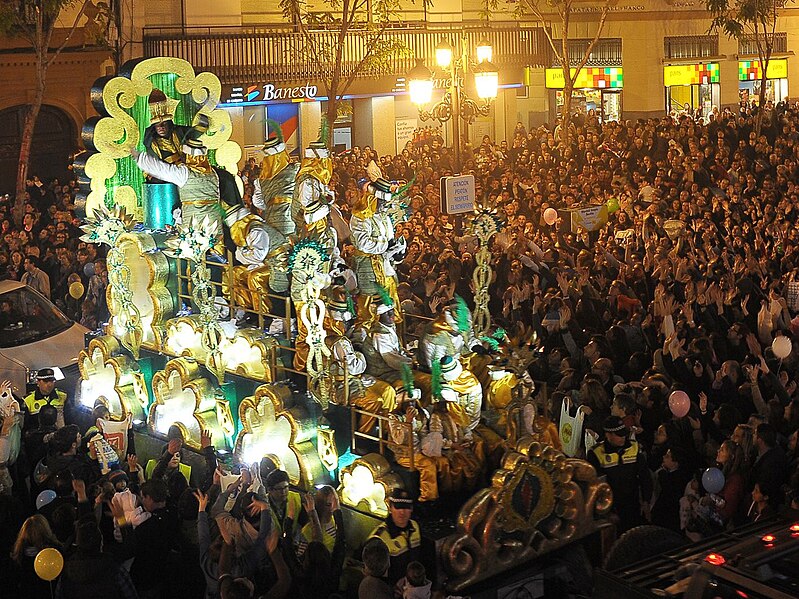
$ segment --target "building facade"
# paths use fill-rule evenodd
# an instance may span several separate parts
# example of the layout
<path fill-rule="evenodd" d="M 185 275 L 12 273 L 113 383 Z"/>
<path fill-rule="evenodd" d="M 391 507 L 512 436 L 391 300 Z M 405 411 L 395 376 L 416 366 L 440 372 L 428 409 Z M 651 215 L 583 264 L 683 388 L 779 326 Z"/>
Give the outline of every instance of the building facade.
<path fill-rule="evenodd" d="M 769 100 L 789 100 L 793 85 L 799 85 L 799 62 L 789 50 L 799 42 L 798 10 L 789 4 L 779 14 L 775 54 L 766 74 L 757 60 L 754 44 L 707 32 L 711 21 L 701 0 L 620 0 L 610 11 L 601 36 L 578 79 L 573 100 L 574 110 L 594 110 L 605 120 L 647 118 L 686 110 L 698 115 L 754 98 L 765 80 Z M 118 36 L 121 61 L 135 57 L 174 56 L 190 61 L 197 71 L 213 71 L 223 83 L 222 101 L 231 114 L 236 139 L 249 155 L 256 155 L 266 136 L 266 118 L 280 121 L 290 146 L 301 147 L 316 137 L 326 102 L 325 82 L 332 66 L 308 59 L 301 34 L 279 12 L 278 3 L 253 0 L 119 0 Z M 434 121 L 423 122 L 407 94 L 405 76 L 418 58 L 434 69 L 435 45 L 444 38 L 453 43 L 462 38 L 472 54 L 479 40 L 489 39 L 500 74 L 500 91 L 486 116 L 478 116 L 465 132 L 472 141 L 484 136 L 510 140 L 517 121 L 530 128 L 554 120 L 563 101 L 563 73 L 556 63 L 542 27 L 548 28 L 556 42 L 561 38 L 557 18 L 542 24 L 509 12 L 518 4 L 502 4 L 486 21 L 481 0 L 436 0 L 431 6 L 410 2 L 386 35 L 411 51 L 391 61 L 383 75 L 356 76 L 339 107 L 333 141 L 340 148 L 369 145 L 382 154 L 398 153 L 417 126 L 438 124 Z M 96 78 L 114 71 L 108 52 L 83 45 L 65 51 L 50 71 L 45 110 L 77 144 L 81 125 L 93 112 L 88 91 Z M 0 58 L 0 77 L 11 83 L 0 89 L 0 110 L 19 110 L 33 84 L 32 56 L 5 39 Z M 574 62 L 580 59 L 596 30 L 601 4 L 589 0 L 577 4 L 571 19 L 570 53 Z M 346 69 L 356 63 L 363 50 L 355 34 L 345 42 Z M 434 101 L 441 99 L 449 83 L 447 74 L 434 71 Z M 8 134 L 0 142 L 0 159 L 9 160 L 15 136 Z M 335 28 L 322 26 L 311 34 L 320 39 L 335 39 Z M 447 142 L 451 125 L 440 125 Z M 465 90 L 470 91 L 470 75 L 464 77 Z M 317 2 L 320 14 L 329 8 Z"/>

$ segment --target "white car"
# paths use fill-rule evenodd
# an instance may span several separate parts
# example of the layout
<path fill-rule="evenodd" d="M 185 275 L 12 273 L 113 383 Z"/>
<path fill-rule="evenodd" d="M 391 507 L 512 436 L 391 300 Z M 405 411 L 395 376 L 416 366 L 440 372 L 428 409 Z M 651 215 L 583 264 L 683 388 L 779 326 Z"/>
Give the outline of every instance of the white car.
<path fill-rule="evenodd" d="M 26 395 L 27 384 L 35 382 L 36 370 L 47 367 L 59 368 L 65 377 L 56 385 L 71 395 L 78 377 L 78 355 L 85 346 L 85 335 L 87 328 L 71 320 L 49 300 L 31 288 L 17 281 L 0 281 L 0 381 L 10 380 L 18 397 Z"/>

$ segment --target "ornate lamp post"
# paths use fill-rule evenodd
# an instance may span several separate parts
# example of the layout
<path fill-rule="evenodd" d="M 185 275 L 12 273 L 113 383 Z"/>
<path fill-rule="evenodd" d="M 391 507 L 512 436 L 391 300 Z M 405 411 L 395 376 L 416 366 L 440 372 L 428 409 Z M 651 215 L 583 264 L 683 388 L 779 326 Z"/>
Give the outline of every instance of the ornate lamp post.
<path fill-rule="evenodd" d="M 498 83 L 498 70 L 491 62 L 493 52 L 490 43 L 484 39 L 476 47 L 476 62 L 471 61 L 469 49 L 465 39 L 459 34 L 455 48 L 446 39 L 439 43 L 435 50 L 436 62 L 439 68 L 448 74 L 451 83 L 442 100 L 433 105 L 429 111 L 424 108 L 431 100 L 433 85 L 433 74 L 421 61 L 408 73 L 409 89 L 412 102 L 418 106 L 421 120 L 426 121 L 432 119 L 438 120 L 441 124 L 451 120 L 453 128 L 455 172 L 459 173 L 461 169 L 460 119 L 468 125 L 478 116 L 487 116 L 491 101 L 497 97 Z M 473 73 L 477 94 L 482 103 L 477 102 L 468 97 L 463 88 L 465 76 L 469 72 Z M 455 49 L 459 50 L 459 55 L 453 60 Z"/>

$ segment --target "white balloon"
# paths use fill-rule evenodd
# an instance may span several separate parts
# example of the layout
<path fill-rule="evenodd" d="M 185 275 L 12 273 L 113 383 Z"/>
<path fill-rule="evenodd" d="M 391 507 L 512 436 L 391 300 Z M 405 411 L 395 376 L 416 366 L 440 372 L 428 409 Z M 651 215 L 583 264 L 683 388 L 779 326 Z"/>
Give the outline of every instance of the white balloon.
<path fill-rule="evenodd" d="M 789 356 L 792 351 L 792 342 L 788 337 L 782 336 L 774 338 L 772 345 L 772 350 L 776 358 L 783 359 Z"/>

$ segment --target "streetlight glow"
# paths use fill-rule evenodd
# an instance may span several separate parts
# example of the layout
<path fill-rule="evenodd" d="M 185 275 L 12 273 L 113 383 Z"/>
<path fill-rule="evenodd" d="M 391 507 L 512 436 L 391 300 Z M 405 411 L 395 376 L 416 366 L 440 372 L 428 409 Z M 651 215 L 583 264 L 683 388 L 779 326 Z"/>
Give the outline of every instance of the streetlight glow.
<path fill-rule="evenodd" d="M 453 53 L 453 49 L 450 43 L 443 39 L 435 48 L 436 64 L 442 69 L 448 69 L 452 63 Z"/>
<path fill-rule="evenodd" d="M 490 61 L 483 61 L 474 69 L 475 85 L 477 94 L 480 99 L 487 100 L 496 99 L 498 91 L 498 70 Z"/>
<path fill-rule="evenodd" d="M 418 106 L 422 106 L 429 103 L 432 97 L 433 86 L 432 73 L 424 64 L 422 60 L 418 58 L 417 65 L 407 74 L 408 85 L 411 101 Z"/>
<path fill-rule="evenodd" d="M 484 62 L 484 61 L 491 62 L 493 55 L 493 48 L 490 42 L 485 38 L 483 38 L 476 47 L 476 55 L 478 64 Z"/>

